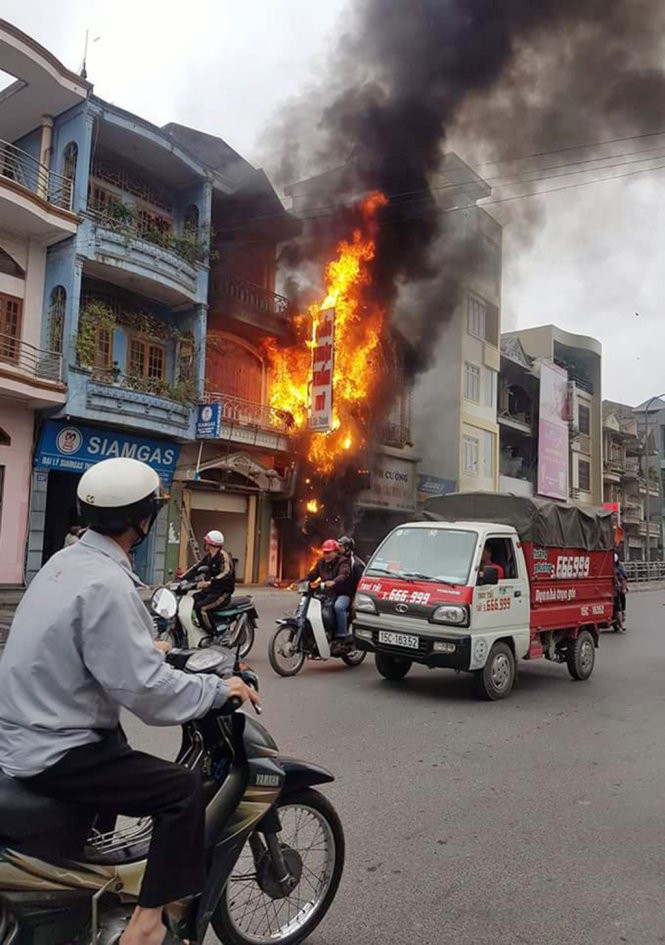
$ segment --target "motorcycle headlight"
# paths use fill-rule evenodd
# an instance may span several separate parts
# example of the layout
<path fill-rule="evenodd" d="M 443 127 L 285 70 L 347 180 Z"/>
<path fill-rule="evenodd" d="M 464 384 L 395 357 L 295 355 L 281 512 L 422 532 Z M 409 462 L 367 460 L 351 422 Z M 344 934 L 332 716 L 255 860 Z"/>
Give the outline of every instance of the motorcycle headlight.
<path fill-rule="evenodd" d="M 467 608 L 462 606 L 446 604 L 441 606 L 436 609 L 430 618 L 432 622 L 456 626 L 468 626 L 469 616 Z"/>
<path fill-rule="evenodd" d="M 372 597 L 364 594 L 356 594 L 353 604 L 353 608 L 355 611 L 369 613 L 377 613 L 376 605 Z"/>

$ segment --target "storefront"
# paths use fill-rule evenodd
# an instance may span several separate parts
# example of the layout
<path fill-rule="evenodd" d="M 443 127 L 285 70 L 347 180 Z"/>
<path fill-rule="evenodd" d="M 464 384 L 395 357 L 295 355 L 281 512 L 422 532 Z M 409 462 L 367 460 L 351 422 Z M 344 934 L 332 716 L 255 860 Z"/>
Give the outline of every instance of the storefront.
<path fill-rule="evenodd" d="M 41 428 L 34 456 L 26 576 L 29 581 L 48 558 L 62 547 L 69 527 L 80 523 L 77 512 L 76 497 L 77 484 L 84 471 L 101 460 L 116 457 L 130 457 L 143 461 L 155 469 L 166 488 L 170 487 L 180 449 L 174 442 L 139 437 L 114 429 L 84 424 L 49 420 Z M 169 526 L 167 513 L 161 513 L 148 539 L 136 550 L 134 565 L 139 576 L 148 583 L 156 583 L 164 578 Z"/>
<path fill-rule="evenodd" d="M 276 530 L 271 523 L 271 496 L 282 493 L 282 480 L 274 471 L 245 452 L 221 452 L 215 443 L 185 445 L 176 475 L 173 492 L 177 495 L 181 510 L 179 569 L 184 570 L 194 562 L 193 538 L 202 552 L 204 535 L 213 528 L 223 531 L 226 549 L 237 559 L 236 572 L 238 581 L 247 583 L 266 582 L 269 576 L 276 576 L 278 557 Z"/>
<path fill-rule="evenodd" d="M 354 534 L 357 551 L 366 560 L 391 529 L 415 516 L 417 511 L 417 467 L 415 459 L 404 456 L 396 450 L 385 449 L 376 455 L 371 470 L 370 488 L 360 493 L 356 505 L 360 514 Z"/>
<path fill-rule="evenodd" d="M 29 491 L 31 460 L 34 430 L 34 410 L 3 398 L 0 407 L 0 585 L 21 584 L 24 578 L 25 548 L 29 501 Z"/>

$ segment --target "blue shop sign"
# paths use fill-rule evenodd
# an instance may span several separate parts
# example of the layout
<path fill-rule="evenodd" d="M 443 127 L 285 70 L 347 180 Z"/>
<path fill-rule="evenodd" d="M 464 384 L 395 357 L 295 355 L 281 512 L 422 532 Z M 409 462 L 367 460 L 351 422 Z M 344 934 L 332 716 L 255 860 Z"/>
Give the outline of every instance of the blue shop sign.
<path fill-rule="evenodd" d="M 456 492 L 456 482 L 450 479 L 433 476 L 423 475 L 419 475 L 417 488 L 419 495 L 434 496 L 439 496 Z"/>
<path fill-rule="evenodd" d="M 206 404 L 199 406 L 196 427 L 196 439 L 211 438 L 220 439 L 222 416 L 222 404 Z"/>
<path fill-rule="evenodd" d="M 49 420 L 43 425 L 35 453 L 34 468 L 38 470 L 57 470 L 75 473 L 82 473 L 91 466 L 104 459 L 119 457 L 130 457 L 143 461 L 155 469 L 164 484 L 168 485 L 172 480 L 180 450 L 179 446 L 169 441 L 154 440 L 76 423 Z"/>

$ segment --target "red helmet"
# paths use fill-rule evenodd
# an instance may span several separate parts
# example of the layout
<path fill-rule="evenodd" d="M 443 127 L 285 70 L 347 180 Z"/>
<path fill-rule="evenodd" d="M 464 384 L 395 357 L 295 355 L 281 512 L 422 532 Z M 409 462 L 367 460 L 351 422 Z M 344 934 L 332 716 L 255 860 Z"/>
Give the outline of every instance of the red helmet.
<path fill-rule="evenodd" d="M 324 553 L 329 552 L 337 552 L 341 549 L 337 541 L 333 539 L 329 539 L 324 541 L 322 545 L 322 550 Z"/>

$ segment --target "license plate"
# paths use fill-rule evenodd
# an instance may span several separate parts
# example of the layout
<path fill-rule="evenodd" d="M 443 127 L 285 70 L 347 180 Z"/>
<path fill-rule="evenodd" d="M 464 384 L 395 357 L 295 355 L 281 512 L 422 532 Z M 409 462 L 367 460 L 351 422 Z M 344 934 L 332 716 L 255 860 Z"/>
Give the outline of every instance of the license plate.
<path fill-rule="evenodd" d="M 419 638 L 414 635 L 380 630 L 378 636 L 378 642 L 392 646 L 397 646 L 405 648 L 415 649 L 419 649 Z"/>

